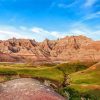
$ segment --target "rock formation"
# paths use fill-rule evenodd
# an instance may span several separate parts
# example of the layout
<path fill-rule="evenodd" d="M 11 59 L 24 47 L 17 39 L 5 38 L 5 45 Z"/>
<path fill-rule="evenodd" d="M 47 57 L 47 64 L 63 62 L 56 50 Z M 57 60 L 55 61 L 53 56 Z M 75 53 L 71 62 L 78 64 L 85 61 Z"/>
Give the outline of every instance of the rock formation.
<path fill-rule="evenodd" d="M 81 35 L 79 36 L 67 36 L 58 40 L 49 40 L 47 39 L 42 42 L 36 42 L 35 40 L 23 39 L 17 39 L 15 38 L 3 41 L 0 41 L 0 52 L 1 52 L 14 57 L 15 56 L 19 57 L 19 56 L 27 60 L 27 59 L 31 59 L 33 61 L 65 61 L 87 61 L 93 60 L 91 61 L 96 61 L 100 60 L 100 41 L 94 41 L 91 39 Z M 2 58 L 0 55 L 0 59 Z"/>

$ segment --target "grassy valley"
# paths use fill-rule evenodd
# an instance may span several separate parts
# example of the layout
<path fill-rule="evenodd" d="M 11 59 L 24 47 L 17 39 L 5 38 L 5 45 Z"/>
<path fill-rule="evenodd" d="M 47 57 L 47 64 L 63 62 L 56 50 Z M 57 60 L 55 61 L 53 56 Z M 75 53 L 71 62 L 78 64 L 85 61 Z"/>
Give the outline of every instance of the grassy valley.
<path fill-rule="evenodd" d="M 93 63 L 82 63 L 78 62 L 76 63 L 70 63 L 56 64 L 48 65 L 50 64 L 39 65 L 37 66 L 29 64 L 17 63 L 18 64 L 10 63 L 0 63 L 0 82 L 2 82 L 17 78 L 24 77 L 28 77 L 40 79 L 44 80 L 48 80 L 52 83 L 56 85 L 56 91 L 65 96 L 66 96 L 65 91 L 70 92 L 70 91 L 76 93 L 76 95 L 78 99 L 72 99 L 70 97 L 70 100 L 80 100 L 77 94 L 80 96 L 85 96 L 89 97 L 93 96 L 94 99 L 91 100 L 99 100 L 100 94 L 100 83 L 99 79 L 100 73 L 100 63 L 94 64 L 93 66 Z M 65 87 L 61 86 L 63 81 L 64 81 L 64 73 L 69 76 L 70 81 L 68 82 L 71 84 Z M 71 97 L 73 98 L 73 96 Z"/>

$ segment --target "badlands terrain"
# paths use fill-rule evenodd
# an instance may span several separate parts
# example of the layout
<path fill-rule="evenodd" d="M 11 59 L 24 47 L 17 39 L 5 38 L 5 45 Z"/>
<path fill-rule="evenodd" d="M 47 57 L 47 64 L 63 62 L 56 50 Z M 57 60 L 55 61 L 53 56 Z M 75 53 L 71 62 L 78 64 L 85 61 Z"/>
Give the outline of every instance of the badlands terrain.
<path fill-rule="evenodd" d="M 100 61 L 100 41 L 95 41 L 87 37 L 83 36 L 79 35 L 81 36 L 67 36 L 64 38 L 63 38 L 56 40 L 49 40 L 47 39 L 42 42 L 36 42 L 35 40 L 25 39 L 17 39 L 15 38 L 7 40 L 0 41 L 0 61 L 2 62 L 6 61 L 12 62 L 17 61 L 23 62 L 30 61 L 34 62 L 35 61 L 47 61 L 51 62 L 62 61 Z"/>
<path fill-rule="evenodd" d="M 35 40 L 25 39 L 18 39 L 14 38 L 6 40 L 1 40 L 0 43 L 0 96 L 0 100 L 23 100 L 24 97 L 26 98 L 24 100 L 29 100 L 29 95 L 31 100 L 31 97 L 36 99 L 37 100 L 42 100 L 42 98 L 38 98 L 36 97 L 38 96 L 36 95 L 41 95 L 41 97 L 43 96 L 44 100 L 48 98 L 51 100 L 60 100 L 57 98 L 61 98 L 61 100 L 65 99 L 66 100 L 100 100 L 100 41 L 95 41 L 87 37 L 81 35 L 79 36 L 67 36 L 64 38 L 59 39 L 55 40 L 49 40 L 47 39 L 42 42 L 36 42 Z M 34 89 L 38 90 L 37 94 L 35 94 Z M 18 92 L 22 93 L 21 97 L 17 92 Z M 33 83 L 35 87 L 31 87 Z M 28 85 L 30 89 L 31 88 L 32 89 L 28 90 Z M 26 85 L 25 84 L 27 83 L 27 87 L 25 87 Z M 21 84 L 23 86 L 20 88 Z M 14 91 L 18 91 L 16 92 L 12 92 Z M 46 91 L 51 90 L 48 92 Z M 13 98 L 16 97 L 16 99 Z M 42 90 L 41 88 L 42 85 Z"/>

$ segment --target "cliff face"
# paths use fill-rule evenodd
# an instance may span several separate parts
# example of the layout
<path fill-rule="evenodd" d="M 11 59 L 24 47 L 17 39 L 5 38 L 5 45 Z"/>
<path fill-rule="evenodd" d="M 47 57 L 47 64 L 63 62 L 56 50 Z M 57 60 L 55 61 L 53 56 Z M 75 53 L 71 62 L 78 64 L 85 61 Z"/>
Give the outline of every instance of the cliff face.
<path fill-rule="evenodd" d="M 87 60 L 91 60 L 95 61 L 100 60 L 100 41 L 94 41 L 91 39 L 84 36 L 67 36 L 67 37 L 57 40 L 49 40 L 47 39 L 42 42 L 36 42 L 35 40 L 23 39 L 15 39 L 15 38 L 4 41 L 0 41 L 0 50 L 1 52 L 11 56 L 18 56 L 23 57 L 29 59 L 40 61 L 40 60 L 44 60 L 59 61 L 57 60 L 64 61 L 73 61 L 78 60 L 82 61 Z M 2 58 L 1 55 L 0 58 Z"/>

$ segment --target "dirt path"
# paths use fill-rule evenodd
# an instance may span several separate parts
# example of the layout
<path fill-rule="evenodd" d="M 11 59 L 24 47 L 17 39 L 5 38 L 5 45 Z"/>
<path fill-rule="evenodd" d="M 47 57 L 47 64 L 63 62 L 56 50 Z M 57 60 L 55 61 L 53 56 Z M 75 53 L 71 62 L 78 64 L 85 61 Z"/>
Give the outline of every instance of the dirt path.
<path fill-rule="evenodd" d="M 28 78 L 23 78 L 21 79 L 17 79 L 10 81 L 0 84 L 0 100 L 65 100 L 64 98 L 55 92 L 50 88 L 46 86 L 45 86 L 41 83 L 38 81 L 34 79 Z"/>

